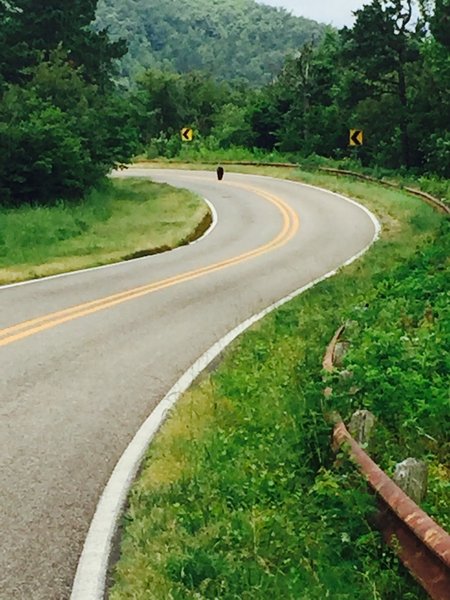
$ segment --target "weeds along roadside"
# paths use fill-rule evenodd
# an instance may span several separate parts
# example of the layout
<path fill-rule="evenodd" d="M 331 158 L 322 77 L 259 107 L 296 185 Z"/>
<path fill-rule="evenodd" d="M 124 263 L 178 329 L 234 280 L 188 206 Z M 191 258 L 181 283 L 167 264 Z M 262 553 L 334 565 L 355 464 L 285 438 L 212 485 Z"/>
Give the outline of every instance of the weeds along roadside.
<path fill-rule="evenodd" d="M 361 342 L 348 356 L 353 369 L 358 351 L 363 353 L 371 329 L 398 336 L 404 310 L 414 309 L 415 326 L 421 326 L 423 296 L 413 296 L 425 283 L 431 294 L 434 287 L 429 280 L 433 263 L 448 270 L 448 261 L 427 256 L 449 236 L 441 217 L 416 199 L 371 185 L 300 174 L 302 179 L 360 199 L 379 216 L 384 226 L 382 238 L 365 257 L 275 312 L 240 338 L 226 354 L 220 366 L 185 395 L 150 448 L 139 480 L 134 485 L 124 523 L 120 562 L 114 568 L 111 598 L 292 598 L 296 600 L 391 598 L 417 599 L 426 597 L 367 523 L 374 508 L 361 479 L 347 464 L 335 469 L 330 447 L 330 430 L 322 418 L 323 386 L 321 363 L 323 353 L 338 324 L 358 312 Z M 426 509 L 440 516 L 446 491 L 441 471 L 448 460 L 448 450 L 441 456 L 434 456 L 431 491 Z M 388 317 L 376 322 L 377 306 L 383 306 L 387 281 L 404 282 L 412 305 L 391 300 Z M 448 339 L 448 309 L 442 297 L 444 309 L 434 314 L 442 340 Z M 401 449 L 403 428 L 393 429 L 386 449 Z M 337 402 L 345 413 L 356 399 L 338 390 Z M 422 399 L 426 396 L 427 378 L 423 375 L 415 380 Z M 437 410 L 445 379 L 432 382 L 441 389 L 435 394 Z M 380 413 L 383 420 L 395 404 L 395 397 Z M 417 357 L 416 370 L 433 368 Z M 380 452 L 387 434 L 382 422 Z M 408 279 L 412 271 L 417 273 L 417 283 Z M 414 262 L 423 260 L 423 268 L 414 269 Z M 268 175 L 268 169 L 250 169 Z M 364 403 L 370 395 L 364 390 Z M 400 287 L 396 297 L 403 298 Z"/>
<path fill-rule="evenodd" d="M 179 246 L 202 233 L 210 224 L 209 210 L 202 199 L 189 191 L 176 189 L 166 185 L 153 183 L 147 180 L 126 178 L 107 181 L 89 194 L 84 201 L 77 203 L 62 202 L 54 206 L 25 206 L 13 209 L 0 208 L 0 285 L 80 269 L 117 262 L 124 259 L 171 249 Z M 204 225 L 203 231 L 198 230 L 199 225 Z"/>
<path fill-rule="evenodd" d="M 353 410 L 364 408 L 374 412 L 379 422 L 374 440 L 369 445 L 369 453 L 383 469 L 392 473 L 394 465 L 408 456 L 419 457 L 430 464 L 429 493 L 425 508 L 443 527 L 450 531 L 450 398 L 449 394 L 450 372 L 450 307 L 449 296 L 450 266 L 450 220 L 444 220 L 436 238 L 421 248 L 421 252 L 390 273 L 376 278 L 374 292 L 365 305 L 354 306 L 347 314 L 349 326 L 345 337 L 350 347 L 343 364 L 347 377 L 335 374 L 328 378 L 328 385 L 333 387 L 332 405 L 334 410 L 341 410 L 347 422 Z"/>

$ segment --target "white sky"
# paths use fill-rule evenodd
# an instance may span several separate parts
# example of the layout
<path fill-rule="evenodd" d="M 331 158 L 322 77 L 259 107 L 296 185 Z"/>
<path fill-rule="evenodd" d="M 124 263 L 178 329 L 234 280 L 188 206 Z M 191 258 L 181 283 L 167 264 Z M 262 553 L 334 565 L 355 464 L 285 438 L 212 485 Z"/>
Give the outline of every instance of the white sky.
<path fill-rule="evenodd" d="M 283 7 L 291 11 L 297 15 L 313 19 L 320 22 L 333 25 L 336 27 L 341 27 L 345 25 L 351 25 L 353 21 L 352 11 L 359 9 L 365 4 L 369 3 L 371 0 L 257 0 L 261 3 L 279 7 Z"/>

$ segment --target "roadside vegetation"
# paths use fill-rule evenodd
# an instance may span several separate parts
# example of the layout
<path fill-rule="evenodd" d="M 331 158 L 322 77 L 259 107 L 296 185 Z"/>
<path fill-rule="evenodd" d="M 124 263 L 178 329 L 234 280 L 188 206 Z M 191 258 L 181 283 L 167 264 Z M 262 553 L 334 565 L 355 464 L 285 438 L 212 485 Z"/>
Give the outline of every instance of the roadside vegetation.
<path fill-rule="evenodd" d="M 113 569 L 111 599 L 186 598 L 291 598 L 296 600 L 349 599 L 422 599 L 426 596 L 369 524 L 375 508 L 365 485 L 351 464 L 336 463 L 330 447 L 330 428 L 325 422 L 324 374 L 321 367 L 324 350 L 338 325 L 351 318 L 357 322 L 346 367 L 354 372 L 352 395 L 343 383 L 332 382 L 336 389 L 330 402 L 346 417 L 356 408 L 370 407 L 379 419 L 373 454 L 387 470 L 410 453 L 431 463 L 429 493 L 425 508 L 445 527 L 448 523 L 450 449 L 448 443 L 449 314 L 445 288 L 450 269 L 448 261 L 449 226 L 445 220 L 415 198 L 368 184 L 309 175 L 309 182 L 357 197 L 378 214 L 383 224 L 383 237 L 364 257 L 269 316 L 245 334 L 228 350 L 217 370 L 205 377 L 181 399 L 149 450 L 141 475 L 133 487 L 124 519 L 120 561 Z"/>
<path fill-rule="evenodd" d="M 127 178 L 107 181 L 89 193 L 84 201 L 79 203 L 61 202 L 53 206 L 36 206 L 24 205 L 16 209 L 0 208 L 0 285 L 47 275 L 111 263 L 130 258 L 152 254 L 177 247 L 197 237 L 207 229 L 211 219 L 209 210 L 204 201 L 192 193 L 141 179 Z"/>
<path fill-rule="evenodd" d="M 367 408 L 376 415 L 379 423 L 378 430 L 370 447 L 370 453 L 382 468 L 392 475 L 394 466 L 408 456 L 419 457 L 431 465 L 430 489 L 424 509 L 450 532 L 450 391 L 450 320 L 448 283 L 450 279 L 450 223 L 448 219 L 443 222 L 436 236 L 423 246 L 417 254 L 391 272 L 377 275 L 372 293 L 365 298 L 366 302 L 352 307 L 346 315 L 351 326 L 346 337 L 351 346 L 342 366 L 353 376 L 346 379 L 336 374 L 328 378 L 333 391 L 330 407 L 340 412 L 347 421 L 355 409 Z"/>

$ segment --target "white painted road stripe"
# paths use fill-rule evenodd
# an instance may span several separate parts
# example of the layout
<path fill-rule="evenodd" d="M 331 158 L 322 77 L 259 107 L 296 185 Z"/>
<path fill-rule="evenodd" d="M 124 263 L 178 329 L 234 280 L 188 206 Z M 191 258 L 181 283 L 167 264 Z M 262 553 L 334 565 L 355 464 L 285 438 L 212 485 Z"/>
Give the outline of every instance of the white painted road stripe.
<path fill-rule="evenodd" d="M 333 276 L 338 272 L 339 268 L 330 272 L 288 295 L 259 313 L 248 319 L 231 331 L 202 355 L 175 384 L 143 424 L 118 462 L 100 499 L 83 548 L 73 586 L 71 600 L 103 600 L 104 596 L 107 570 L 112 541 L 130 488 L 150 443 L 181 395 L 186 391 L 200 374 L 230 343 L 251 326 L 274 310 L 308 290 L 317 284 Z M 328 193 L 357 206 L 367 214 L 374 224 L 375 232 L 372 241 L 361 251 L 345 262 L 340 268 L 350 264 L 362 256 L 380 236 L 381 226 L 376 217 L 365 207 L 353 200 L 325 189 L 307 185 L 307 187 Z"/>

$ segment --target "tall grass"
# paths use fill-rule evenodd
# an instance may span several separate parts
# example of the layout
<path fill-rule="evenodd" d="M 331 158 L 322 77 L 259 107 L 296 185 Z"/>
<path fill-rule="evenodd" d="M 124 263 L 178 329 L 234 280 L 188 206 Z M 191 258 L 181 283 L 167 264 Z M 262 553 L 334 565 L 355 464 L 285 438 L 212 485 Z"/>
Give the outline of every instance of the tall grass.
<path fill-rule="evenodd" d="M 141 179 L 116 179 L 105 183 L 90 193 L 86 199 L 78 204 L 61 202 L 53 207 L 24 206 L 16 209 L 0 208 L 0 283 L 4 283 L 117 261 L 134 253 L 150 253 L 159 248 L 174 248 L 190 236 L 205 216 L 208 209 L 202 200 L 191 193 Z"/>

